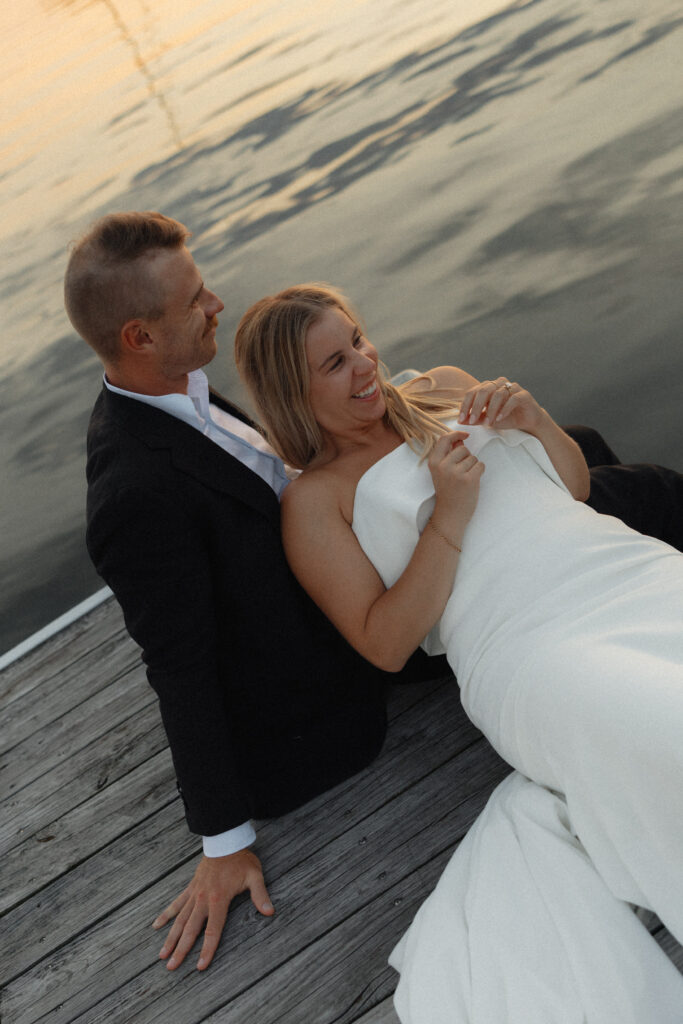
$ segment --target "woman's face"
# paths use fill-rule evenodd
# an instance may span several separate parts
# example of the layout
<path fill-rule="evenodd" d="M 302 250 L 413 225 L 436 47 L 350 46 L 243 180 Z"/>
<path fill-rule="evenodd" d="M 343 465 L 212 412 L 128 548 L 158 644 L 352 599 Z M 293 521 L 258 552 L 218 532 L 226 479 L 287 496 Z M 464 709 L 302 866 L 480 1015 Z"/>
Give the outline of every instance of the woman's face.
<path fill-rule="evenodd" d="M 310 375 L 310 402 L 313 415 L 322 429 L 333 435 L 356 427 L 375 422 L 385 414 L 385 402 L 377 378 L 378 356 L 376 350 L 362 334 L 359 328 L 347 315 L 337 308 L 331 307 L 308 329 L 305 346 Z"/>

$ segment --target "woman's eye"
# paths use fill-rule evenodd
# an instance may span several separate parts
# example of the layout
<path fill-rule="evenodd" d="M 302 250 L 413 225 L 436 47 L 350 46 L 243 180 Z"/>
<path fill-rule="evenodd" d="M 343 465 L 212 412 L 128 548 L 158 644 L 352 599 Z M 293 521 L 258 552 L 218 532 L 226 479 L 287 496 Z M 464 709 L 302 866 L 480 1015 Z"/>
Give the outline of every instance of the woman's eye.
<path fill-rule="evenodd" d="M 330 367 L 330 371 L 334 370 L 340 366 L 342 362 L 342 358 L 340 355 L 333 363 Z"/>

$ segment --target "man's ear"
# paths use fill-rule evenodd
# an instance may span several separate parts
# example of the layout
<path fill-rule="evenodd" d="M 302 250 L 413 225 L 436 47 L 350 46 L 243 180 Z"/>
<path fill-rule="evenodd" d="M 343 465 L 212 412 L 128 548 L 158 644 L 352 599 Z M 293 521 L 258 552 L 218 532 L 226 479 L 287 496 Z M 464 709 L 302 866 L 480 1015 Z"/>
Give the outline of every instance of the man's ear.
<path fill-rule="evenodd" d="M 153 344 L 153 340 L 149 333 L 146 331 L 144 322 L 138 319 L 127 321 L 123 326 L 120 335 L 121 345 L 124 350 L 134 354 L 142 354 L 147 347 Z"/>

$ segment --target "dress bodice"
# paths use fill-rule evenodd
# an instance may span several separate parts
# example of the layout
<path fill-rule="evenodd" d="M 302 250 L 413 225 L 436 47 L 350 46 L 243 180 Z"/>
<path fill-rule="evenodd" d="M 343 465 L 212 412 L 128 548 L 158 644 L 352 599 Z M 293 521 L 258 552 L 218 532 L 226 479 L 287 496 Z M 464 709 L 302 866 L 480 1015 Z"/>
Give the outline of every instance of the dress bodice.
<path fill-rule="evenodd" d="M 599 515 L 569 494 L 539 441 L 525 432 L 471 425 L 466 445 L 485 465 L 476 509 L 465 531 L 452 594 L 440 620 L 421 645 L 430 655 L 446 651 L 462 688 L 466 685 L 475 667 L 500 650 L 501 642 L 514 646 L 516 639 L 544 626 L 556 608 L 564 614 L 567 609 L 591 610 L 591 578 L 597 568 L 604 588 L 606 573 L 614 572 L 616 587 L 623 565 L 651 558 L 654 540 L 642 538 L 613 517 Z M 403 572 L 434 506 L 434 489 L 428 465 L 405 443 L 371 466 L 357 484 L 352 526 L 357 540 L 389 588 Z"/>

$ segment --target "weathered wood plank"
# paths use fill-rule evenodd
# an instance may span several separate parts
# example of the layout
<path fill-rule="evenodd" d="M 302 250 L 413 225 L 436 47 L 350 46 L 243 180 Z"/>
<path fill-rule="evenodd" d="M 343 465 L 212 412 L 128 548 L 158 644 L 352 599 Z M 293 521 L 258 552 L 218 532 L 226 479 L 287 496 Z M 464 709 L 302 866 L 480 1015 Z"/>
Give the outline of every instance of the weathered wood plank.
<path fill-rule="evenodd" d="M 152 817 L 117 842 L 47 888 L 5 917 L 3 934 L 15 940 L 7 944 L 0 935 L 0 964 L 7 978 L 17 974 L 123 903 L 127 897 L 155 882 L 193 852 L 185 829 L 179 802 Z M 430 727 L 435 708 L 418 705 L 397 720 L 382 757 L 368 770 L 286 818 L 260 826 L 262 848 L 267 851 L 265 866 L 269 882 L 279 862 L 289 866 L 325 847 L 331 839 L 348 829 L 362 816 L 370 815 L 390 796 L 423 777 L 459 749 L 470 747 L 478 735 L 454 702 L 443 711 L 437 694 L 434 703 L 439 709 L 438 721 Z M 50 918 L 54 924 L 48 935 L 42 936 L 31 916 Z M 170 881 L 165 894 L 154 913 L 176 892 Z M 412 738 L 410 759 L 403 756 L 408 738 Z M 183 885 L 192 871 L 189 866 L 184 872 Z M 140 969 L 138 960 L 132 969 Z"/>
<path fill-rule="evenodd" d="M 254 910 L 245 902 L 234 914 L 211 974 L 202 975 L 194 970 L 194 958 L 170 975 L 158 963 L 137 974 L 76 1020 L 107 1021 L 111 1024 L 120 1024 L 133 1018 L 140 1024 L 153 1020 L 190 1020 L 200 1004 L 203 1016 L 249 987 L 258 992 L 262 979 L 268 974 L 268 992 L 274 993 L 269 973 L 286 966 L 293 956 L 335 929 L 360 908 L 376 900 L 383 901 L 398 879 L 401 886 L 413 865 L 430 864 L 419 897 L 424 897 L 440 872 L 440 863 L 433 860 L 447 846 L 447 855 L 479 811 L 494 783 L 508 770 L 487 746 L 485 754 L 477 745 L 439 770 L 444 783 L 435 794 L 434 779 L 428 776 L 368 816 L 363 816 L 348 830 L 304 860 L 291 846 L 285 858 L 268 849 L 269 887 L 279 913 L 271 920 L 254 920 Z M 383 945 L 391 947 L 400 933 L 395 931 L 383 937 Z M 58 1007 L 50 1017 L 57 1024 L 73 1017 L 61 1017 Z M 244 1014 L 241 1020 L 261 1019 Z M 299 858 L 296 864 L 288 863 L 294 855 Z"/>
<path fill-rule="evenodd" d="M 22 903 L 3 915 L 0 933 L 0 986 L 16 977 L 76 935 L 119 907 L 198 852 L 200 842 L 186 830 L 179 798 L 88 859 L 75 869 L 36 891 Z"/>
<path fill-rule="evenodd" d="M 3 862 L 2 885 L 0 889 L 0 913 L 5 913 L 34 892 L 64 874 L 163 807 L 177 800 L 178 796 L 169 750 L 164 749 L 132 772 L 92 798 L 88 803 L 80 805 L 5 854 Z"/>
<path fill-rule="evenodd" d="M 424 865 L 379 898 L 367 904 L 345 919 L 332 931 L 320 937 L 268 976 L 268 991 L 273 996 L 264 1001 L 258 986 L 252 986 L 208 1016 L 202 1016 L 203 1024 L 241 1024 L 246 1021 L 256 1020 L 263 1024 L 350 1024 L 380 999 L 385 998 L 396 988 L 397 976 L 386 961 L 395 943 L 408 926 L 424 895 L 447 862 L 448 852 L 428 864 Z M 155 1013 L 145 1018 L 145 1024 L 162 1021 L 162 1016 Z M 96 1024 L 100 1018 L 88 1018 L 88 1024 Z"/>
<path fill-rule="evenodd" d="M 105 735 L 109 730 L 157 701 L 137 667 L 117 678 L 113 684 L 97 691 L 38 732 L 34 732 L 0 759 L 0 784 L 4 794 L 11 794 L 48 772 L 96 739 Z"/>
<path fill-rule="evenodd" d="M 128 672 L 137 670 L 141 679 L 145 679 L 138 648 L 123 633 L 119 632 L 65 667 L 53 678 L 45 681 L 9 703 L 3 711 L 2 739 L 0 743 L 0 752 L 5 754 L 34 733 L 46 727 L 96 693 L 111 685 Z"/>
<path fill-rule="evenodd" d="M 96 1006 L 73 1019 L 73 1024 L 126 1024 L 133 1019 L 139 1024 L 159 1024 L 163 1021 L 201 1021 L 205 1024 L 242 1024 L 252 1020 L 262 1024 L 349 1024 L 393 991 L 397 979 L 386 958 L 452 854 L 449 849 L 411 871 L 396 884 L 374 892 L 374 897 L 359 904 L 354 901 L 324 930 L 312 926 L 307 937 L 315 936 L 304 945 L 299 940 L 299 929 L 289 925 L 288 932 L 296 944 L 290 947 L 288 958 L 275 966 L 270 955 L 276 917 L 260 933 L 260 947 L 246 951 L 243 944 L 239 949 L 239 970 L 230 971 L 229 963 L 203 975 L 184 967 L 164 978 L 146 971 Z M 254 961 L 261 974 L 253 979 L 249 968 Z M 315 918 L 308 910 L 304 925 Z"/>
<path fill-rule="evenodd" d="M 136 647 L 132 646 L 130 652 L 140 686 L 140 698 L 147 701 L 131 715 L 73 754 L 54 765 L 45 751 L 59 744 L 60 735 L 64 730 L 62 722 L 27 745 L 26 760 L 32 760 L 37 746 L 41 747 L 43 774 L 16 790 L 21 750 L 5 758 L 5 773 L 0 759 L 0 792 L 10 792 L 0 803 L 0 854 L 19 844 L 101 790 L 107 783 L 111 784 L 161 749 L 166 743 L 155 697 L 146 680 Z M 394 718 L 432 692 L 446 685 L 452 687 L 452 699 L 457 699 L 457 689 L 452 677 L 443 677 L 418 686 L 408 685 L 392 687 L 389 705 L 389 718 Z M 117 683 L 122 664 L 118 659 L 109 657 L 106 671 L 113 674 L 112 679 L 98 688 L 98 692 Z M 69 691 L 75 708 L 81 703 L 81 678 L 75 677 L 69 681 Z M 64 699 L 60 698 L 61 703 L 51 709 L 54 715 L 64 715 Z M 87 726 L 97 729 L 98 719 L 87 721 Z M 11 761 L 16 767 L 13 779 L 8 765 Z M 124 646 L 119 636 L 116 641 L 119 648 Z M 96 657 L 108 655 L 108 651 L 100 651 Z M 49 721 L 43 707 L 40 714 Z"/>
<path fill-rule="evenodd" d="M 5 911 L 29 894 L 37 878 L 43 886 L 104 846 L 137 822 L 133 818 L 136 808 L 140 821 L 155 809 L 150 804 L 153 795 L 159 796 L 161 806 L 175 797 L 175 785 L 170 756 L 156 754 L 137 767 L 136 751 L 131 755 L 135 766 L 127 773 L 117 769 L 119 781 L 112 779 L 110 787 L 104 788 L 100 785 L 102 774 L 108 772 L 107 763 L 97 763 L 98 742 L 86 748 L 87 758 L 91 771 L 90 781 L 82 774 L 76 783 L 81 789 L 90 791 L 90 801 L 82 801 L 59 817 L 50 816 L 39 831 L 32 833 L 26 829 L 8 849 L 4 864 L 3 888 L 0 894 L 0 911 Z M 57 768 L 77 763 L 84 751 L 79 751 L 73 757 L 60 763 Z M 164 750 L 162 733 L 157 731 L 158 751 Z M 113 733 L 107 733 L 101 742 L 105 750 Z M 48 799 L 43 810 L 48 813 L 52 802 Z M 16 823 L 7 827 L 16 830 Z"/>
<path fill-rule="evenodd" d="M 0 674 L 0 703 L 8 704 L 38 686 L 42 687 L 64 671 L 65 667 L 75 662 L 87 652 L 95 649 L 116 633 L 122 635 L 125 629 L 121 610 L 115 599 L 111 598 L 3 670 Z"/>
<path fill-rule="evenodd" d="M 9 713 L 2 733 L 17 757 L 2 758 L 16 790 L 0 802 L 0 842 L 7 909 L 0 930 L 0 973 L 7 983 L 0 994 L 2 1024 L 100 1024 L 171 1022 L 175 1024 L 314 1024 L 398 1024 L 391 996 L 397 977 L 385 962 L 389 952 L 436 881 L 456 842 L 482 807 L 493 785 L 509 771 L 463 715 L 453 678 L 393 689 L 389 706 L 390 730 L 383 754 L 367 770 L 287 817 L 259 825 L 259 848 L 278 913 L 271 921 L 256 914 L 246 896 L 236 902 L 214 966 L 201 976 L 194 969 L 198 951 L 176 972 L 168 973 L 156 958 L 163 937 L 150 928 L 151 920 L 190 878 L 200 843 L 187 832 L 153 692 L 147 684 L 136 646 L 124 635 L 119 607 L 112 600 L 0 675 Z M 661 927 L 654 935 L 681 971 L 683 948 Z"/>
<path fill-rule="evenodd" d="M 104 788 L 122 778 L 168 745 L 157 707 L 152 703 L 118 725 L 10 796 L 0 802 L 0 856 L 50 825 L 54 821 L 98 794 Z M 100 826 L 92 813 L 92 827 L 96 829 Z"/>

